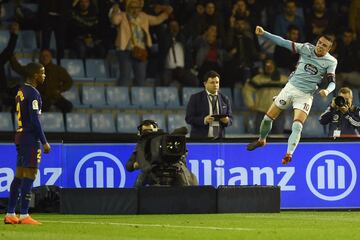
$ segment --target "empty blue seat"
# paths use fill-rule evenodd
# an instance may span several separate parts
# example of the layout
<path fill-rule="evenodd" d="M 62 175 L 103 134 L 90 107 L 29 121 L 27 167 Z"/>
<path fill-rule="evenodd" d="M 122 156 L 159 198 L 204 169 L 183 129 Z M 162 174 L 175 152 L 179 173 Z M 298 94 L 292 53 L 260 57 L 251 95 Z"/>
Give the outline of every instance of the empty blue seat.
<path fill-rule="evenodd" d="M 165 116 L 162 114 L 143 114 L 142 119 L 143 120 L 150 119 L 156 121 L 158 123 L 158 127 L 163 130 L 166 131 L 167 131 Z"/>
<path fill-rule="evenodd" d="M 10 132 L 14 131 L 14 127 L 11 113 L 7 112 L 0 112 L 0 131 L 5 131 L 3 132 L 12 131 Z"/>
<path fill-rule="evenodd" d="M 242 91 L 242 89 L 237 87 L 233 89 L 233 108 L 241 109 L 245 109 L 245 105 L 243 96 Z"/>
<path fill-rule="evenodd" d="M 40 116 L 40 120 L 42 124 L 44 132 L 65 132 L 65 130 L 63 114 L 59 112 L 43 112 Z"/>
<path fill-rule="evenodd" d="M 36 36 L 34 31 L 30 30 L 24 30 L 26 31 L 21 31 L 20 34 L 21 46 L 22 50 L 26 52 L 26 51 L 31 52 L 37 49 Z"/>
<path fill-rule="evenodd" d="M 156 87 L 155 89 L 156 103 L 159 107 L 174 108 L 179 108 L 180 106 L 178 90 L 176 87 Z"/>
<path fill-rule="evenodd" d="M 353 105 L 359 106 L 360 105 L 359 94 L 359 89 L 352 89 L 353 95 Z"/>
<path fill-rule="evenodd" d="M 192 94 L 197 93 L 203 90 L 204 90 L 204 88 L 198 87 L 183 87 L 182 90 L 182 105 L 186 107 L 189 100 Z"/>
<path fill-rule="evenodd" d="M 185 113 L 180 113 L 176 114 L 169 114 L 167 120 L 168 118 L 168 131 L 171 133 L 174 129 L 182 127 L 187 127 L 189 132 L 190 132 L 190 129 L 185 120 Z"/>
<path fill-rule="evenodd" d="M 67 91 L 62 93 L 63 96 L 72 103 L 74 107 L 80 107 L 81 105 L 79 94 L 79 91 L 77 87 L 75 86 L 72 87 L 72 88 Z"/>
<path fill-rule="evenodd" d="M 234 114 L 233 117 L 232 121 L 232 125 L 226 128 L 225 133 L 226 133 L 226 137 L 240 137 L 237 135 L 243 134 L 245 133 L 244 120 L 243 116 L 239 114 Z"/>
<path fill-rule="evenodd" d="M 155 103 L 154 92 L 154 88 L 150 87 L 132 87 L 131 89 L 131 93 L 132 105 L 137 106 L 143 108 L 152 108 L 156 107 Z"/>
<path fill-rule="evenodd" d="M 85 81 L 92 81 L 95 79 L 93 78 L 87 78 L 85 75 L 84 65 L 82 60 L 80 59 L 62 59 L 61 62 L 61 66 L 65 68 L 69 74 L 74 80 Z"/>
<path fill-rule="evenodd" d="M 109 75 L 106 63 L 105 62 L 103 59 L 86 59 L 85 62 L 86 72 L 86 76 L 91 78 L 95 78 L 96 79 L 101 78 L 103 79 L 109 77 Z"/>
<path fill-rule="evenodd" d="M 112 113 L 93 113 L 91 116 L 91 120 L 92 132 L 101 133 L 114 133 L 116 132 L 114 120 Z"/>
<path fill-rule="evenodd" d="M 134 113 L 119 113 L 117 116 L 117 121 L 116 119 L 117 125 L 117 131 L 120 133 L 136 133 L 137 131 L 137 127 L 140 123 L 140 117 L 138 114 Z"/>
<path fill-rule="evenodd" d="M 66 116 L 66 128 L 67 132 L 91 132 L 90 125 L 90 118 L 88 113 L 67 113 Z"/>
<path fill-rule="evenodd" d="M 106 106 L 105 93 L 105 88 L 102 86 L 83 86 L 82 89 L 82 101 L 83 105 L 94 107 L 102 107 Z"/>
<path fill-rule="evenodd" d="M 224 88 L 220 88 L 219 92 L 220 90 L 221 93 L 229 98 L 231 104 L 233 103 L 233 99 L 232 92 L 231 88 L 227 87 L 222 87 Z"/>
<path fill-rule="evenodd" d="M 120 87 L 108 86 L 106 89 L 106 94 L 107 104 L 110 106 L 122 108 L 131 108 L 132 106 L 130 102 L 129 88 L 127 87 Z"/>
<path fill-rule="evenodd" d="M 312 111 L 317 112 L 321 112 L 325 111 L 330 104 L 333 98 L 333 93 L 331 93 L 327 96 L 326 97 L 322 97 L 317 93 L 315 94 L 314 95 L 312 107 Z"/>
<path fill-rule="evenodd" d="M 319 121 L 319 118 L 320 114 L 318 113 L 310 113 L 303 127 L 302 134 L 302 136 L 307 137 L 325 137 L 326 135 L 325 126 L 321 125 Z"/>
<path fill-rule="evenodd" d="M 12 69 L 10 65 L 7 67 L 11 68 L 9 69 L 11 78 L 21 79 L 25 76 L 21 76 Z M 18 62 L 22 65 L 24 66 L 33 61 L 32 60 L 31 58 L 17 58 Z"/>

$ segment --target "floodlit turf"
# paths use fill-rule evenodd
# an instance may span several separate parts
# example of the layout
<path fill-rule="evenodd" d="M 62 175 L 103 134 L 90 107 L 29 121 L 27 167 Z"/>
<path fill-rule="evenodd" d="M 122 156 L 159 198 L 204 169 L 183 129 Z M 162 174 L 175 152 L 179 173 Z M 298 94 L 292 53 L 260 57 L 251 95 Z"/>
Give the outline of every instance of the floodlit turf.
<path fill-rule="evenodd" d="M 113 215 L 109 216 L 99 215 L 72 215 L 50 214 L 33 214 L 32 216 L 44 224 L 37 226 L 15 225 L 0 224 L 0 239 L 8 240 L 15 239 L 39 240 L 44 239 L 92 240 L 113 239 L 139 239 L 143 240 L 150 239 L 200 239 L 204 240 L 211 239 L 264 239 L 268 240 L 273 239 L 303 239 L 307 240 L 320 239 L 360 239 L 360 212 L 319 212 L 311 211 L 307 212 L 288 211 L 278 214 L 220 214 L 198 215 Z"/>

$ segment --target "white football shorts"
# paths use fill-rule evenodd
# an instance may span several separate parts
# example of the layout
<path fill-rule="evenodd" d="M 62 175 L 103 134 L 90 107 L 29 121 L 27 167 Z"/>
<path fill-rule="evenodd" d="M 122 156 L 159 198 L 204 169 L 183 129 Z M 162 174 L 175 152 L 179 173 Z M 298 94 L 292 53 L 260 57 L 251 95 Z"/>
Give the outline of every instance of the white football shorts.
<path fill-rule="evenodd" d="M 275 105 L 281 109 L 285 110 L 286 109 L 291 105 L 293 106 L 293 109 L 298 109 L 303 111 L 308 115 L 310 111 L 312 104 L 313 100 L 313 96 L 309 93 L 305 93 L 299 90 L 295 87 L 289 83 L 286 84 L 286 85 L 281 91 L 274 101 Z"/>

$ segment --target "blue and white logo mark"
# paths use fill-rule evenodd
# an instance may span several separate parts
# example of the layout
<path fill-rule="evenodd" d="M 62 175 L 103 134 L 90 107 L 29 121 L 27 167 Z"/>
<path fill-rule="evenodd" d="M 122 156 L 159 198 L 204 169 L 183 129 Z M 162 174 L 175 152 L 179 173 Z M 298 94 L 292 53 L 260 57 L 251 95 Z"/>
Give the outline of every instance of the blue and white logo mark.
<path fill-rule="evenodd" d="M 124 167 L 120 160 L 115 156 L 109 153 L 105 152 L 94 152 L 84 156 L 79 162 L 75 170 L 74 176 L 75 186 L 78 188 L 84 187 L 89 188 L 104 188 L 124 187 L 126 179 L 126 176 Z"/>
<path fill-rule="evenodd" d="M 335 201 L 343 199 L 351 193 L 355 186 L 357 178 L 357 173 L 355 165 L 349 156 L 341 152 L 333 150 L 328 150 L 319 153 L 312 158 L 309 163 L 306 170 L 306 181 L 309 188 L 312 193 L 319 198 L 328 201 Z"/>

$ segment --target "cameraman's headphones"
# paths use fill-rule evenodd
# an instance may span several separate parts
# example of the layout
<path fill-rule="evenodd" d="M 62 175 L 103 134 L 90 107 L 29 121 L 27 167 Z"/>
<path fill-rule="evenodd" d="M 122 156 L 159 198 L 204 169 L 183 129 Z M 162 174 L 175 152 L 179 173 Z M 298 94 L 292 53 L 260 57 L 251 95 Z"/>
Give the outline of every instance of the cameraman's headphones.
<path fill-rule="evenodd" d="M 147 120 L 143 120 L 137 128 L 138 130 L 138 135 L 141 135 L 142 133 L 142 126 L 145 125 L 153 125 L 154 128 L 159 128 L 158 125 L 159 124 L 155 121 L 150 119 L 145 119 Z"/>

